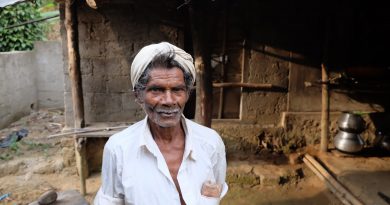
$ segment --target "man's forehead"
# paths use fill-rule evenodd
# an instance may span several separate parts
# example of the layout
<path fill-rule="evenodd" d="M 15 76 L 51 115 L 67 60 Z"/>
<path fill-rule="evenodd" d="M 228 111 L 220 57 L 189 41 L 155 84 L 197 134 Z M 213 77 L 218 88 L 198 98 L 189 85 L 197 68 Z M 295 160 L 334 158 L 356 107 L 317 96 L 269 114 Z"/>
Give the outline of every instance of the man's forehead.
<path fill-rule="evenodd" d="M 184 74 L 181 69 L 177 68 L 160 68 L 158 69 L 153 69 L 149 74 L 149 79 L 147 85 L 153 85 L 157 84 L 168 85 L 173 85 L 177 86 L 181 85 L 185 85 Z"/>
<path fill-rule="evenodd" d="M 184 74 L 182 70 L 180 68 L 174 67 L 170 68 L 159 67 L 152 69 L 149 74 L 150 79 L 159 78 L 183 78 L 184 80 Z"/>

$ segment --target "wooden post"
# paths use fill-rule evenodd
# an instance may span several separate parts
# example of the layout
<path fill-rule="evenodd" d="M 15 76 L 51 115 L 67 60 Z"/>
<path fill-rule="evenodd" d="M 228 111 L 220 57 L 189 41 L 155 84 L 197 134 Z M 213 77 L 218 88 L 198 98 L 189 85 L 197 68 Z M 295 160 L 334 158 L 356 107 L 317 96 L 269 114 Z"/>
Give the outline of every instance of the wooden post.
<path fill-rule="evenodd" d="M 222 48 L 222 53 L 221 51 L 222 56 L 221 73 L 221 83 L 223 83 L 224 82 L 225 74 L 226 58 L 225 60 L 226 55 L 227 33 L 227 28 L 228 10 L 227 3 L 225 0 L 224 5 L 224 12 L 223 29 Z M 221 119 L 223 115 L 224 101 L 224 88 L 220 86 L 219 106 L 218 109 L 218 119 Z"/>
<path fill-rule="evenodd" d="M 89 174 L 88 169 L 88 165 L 86 159 L 86 138 L 81 138 L 75 137 L 74 144 L 75 142 L 75 153 L 76 165 L 80 180 L 80 191 L 82 195 L 86 195 L 86 178 L 87 178 Z"/>
<path fill-rule="evenodd" d="M 320 151 L 323 152 L 327 152 L 328 150 L 328 145 L 329 125 L 329 105 L 328 80 L 328 72 L 326 66 L 323 64 L 321 64 L 322 78 L 322 100 L 321 121 L 321 138 Z"/>
<path fill-rule="evenodd" d="M 69 67 L 68 67 L 71 86 L 73 108 L 74 124 L 74 128 L 81 128 L 85 126 L 84 115 L 84 111 L 83 96 L 81 76 L 80 67 L 80 60 L 78 40 L 78 33 L 77 10 L 77 0 L 65 0 L 65 26 L 67 34 L 68 61 Z M 80 186 L 81 192 L 84 196 L 86 193 L 86 188 L 83 165 L 86 164 L 82 149 L 77 146 L 79 142 L 75 136 L 75 151 L 76 157 L 80 155 L 78 165 L 80 165 L 81 169 L 79 169 L 80 181 Z"/>
<path fill-rule="evenodd" d="M 74 119 L 74 128 L 81 128 L 85 126 L 84 117 L 84 110 L 83 97 L 81 76 L 80 67 L 80 59 L 78 41 L 78 33 L 77 10 L 77 1 L 73 0 L 65 0 L 65 24 L 67 35 L 68 58 L 69 70 L 69 75 L 71 83 L 71 87 L 73 107 Z"/>
<path fill-rule="evenodd" d="M 205 13 L 196 13 L 194 9 L 190 5 L 189 11 L 190 17 L 191 29 L 193 41 L 193 46 L 195 63 L 196 73 L 196 100 L 195 121 L 207 127 L 211 127 L 212 111 L 212 87 L 211 68 L 209 50 L 205 39 L 207 34 L 201 32 L 206 29 L 205 28 L 206 21 L 201 21 L 205 19 L 204 18 Z"/>

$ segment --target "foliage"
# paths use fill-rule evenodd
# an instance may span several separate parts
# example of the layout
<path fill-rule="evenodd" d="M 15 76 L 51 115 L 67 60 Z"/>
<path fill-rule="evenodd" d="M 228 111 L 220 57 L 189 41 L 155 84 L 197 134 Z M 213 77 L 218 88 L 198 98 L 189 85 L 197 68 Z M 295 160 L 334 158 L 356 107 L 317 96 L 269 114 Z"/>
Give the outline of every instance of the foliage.
<path fill-rule="evenodd" d="M 10 51 L 14 51 L 29 50 L 33 48 L 34 41 L 38 40 L 42 40 L 44 36 L 42 25 L 38 23 L 33 23 L 8 29 L 7 27 L 40 18 L 41 16 L 38 10 L 40 1 L 36 1 L 36 3 L 34 4 L 30 2 L 24 2 L 0 8 L 0 52 Z"/>

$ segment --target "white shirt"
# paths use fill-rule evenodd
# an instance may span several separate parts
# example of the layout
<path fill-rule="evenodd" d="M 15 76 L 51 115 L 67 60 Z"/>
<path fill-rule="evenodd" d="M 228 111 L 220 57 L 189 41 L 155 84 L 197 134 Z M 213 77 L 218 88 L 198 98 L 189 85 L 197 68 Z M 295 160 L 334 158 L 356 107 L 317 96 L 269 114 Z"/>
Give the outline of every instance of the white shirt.
<path fill-rule="evenodd" d="M 147 118 L 110 137 L 104 148 L 102 171 L 102 184 L 94 200 L 94 205 L 180 205 L 180 197 L 163 156 L 153 138 L 148 125 Z M 177 178 L 181 191 L 184 200 L 187 205 L 211 205 L 219 204 L 220 199 L 226 194 L 228 188 L 225 181 L 226 171 L 226 160 L 225 147 L 221 138 L 214 130 L 195 123 L 182 117 L 182 124 L 185 130 L 185 148 L 182 162 L 178 172 Z M 207 197 L 201 195 L 201 188 L 203 183 L 209 180 L 222 184 L 222 193 L 220 198 Z"/>

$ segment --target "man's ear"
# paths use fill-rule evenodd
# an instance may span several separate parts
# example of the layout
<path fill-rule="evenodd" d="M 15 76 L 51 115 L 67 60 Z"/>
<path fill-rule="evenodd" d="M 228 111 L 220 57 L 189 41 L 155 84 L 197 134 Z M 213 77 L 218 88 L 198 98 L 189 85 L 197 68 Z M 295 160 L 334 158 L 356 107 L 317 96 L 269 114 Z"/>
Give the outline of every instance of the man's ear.
<path fill-rule="evenodd" d="M 141 105 L 144 103 L 143 100 L 142 95 L 138 92 L 140 91 L 134 91 L 135 102 Z"/>

